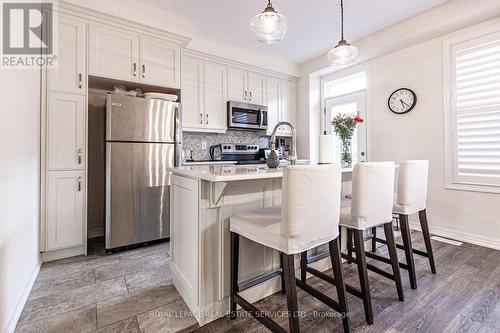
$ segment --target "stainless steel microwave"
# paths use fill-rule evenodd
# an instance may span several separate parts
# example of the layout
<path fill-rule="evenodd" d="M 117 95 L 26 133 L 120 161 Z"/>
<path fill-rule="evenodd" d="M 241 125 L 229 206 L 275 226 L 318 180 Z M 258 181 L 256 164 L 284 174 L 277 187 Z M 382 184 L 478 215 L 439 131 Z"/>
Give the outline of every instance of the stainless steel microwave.
<path fill-rule="evenodd" d="M 228 101 L 228 127 L 235 129 L 260 130 L 266 130 L 268 125 L 268 110 L 267 106 L 246 103 L 233 101 Z"/>

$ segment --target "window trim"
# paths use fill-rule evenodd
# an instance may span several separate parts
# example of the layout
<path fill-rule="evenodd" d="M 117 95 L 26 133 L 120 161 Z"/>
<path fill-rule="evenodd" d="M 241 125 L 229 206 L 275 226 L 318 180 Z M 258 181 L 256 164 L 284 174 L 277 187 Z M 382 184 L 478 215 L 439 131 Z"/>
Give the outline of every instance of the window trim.
<path fill-rule="evenodd" d="M 468 30 L 468 32 L 460 36 L 443 40 L 443 98 L 444 124 L 444 159 L 445 189 L 475 192 L 492 193 L 500 193 L 500 184 L 483 184 L 457 179 L 456 133 L 457 108 L 454 102 L 456 99 L 456 91 L 454 86 L 455 78 L 455 64 L 453 48 L 460 44 L 471 44 L 475 45 L 485 42 L 489 39 L 500 39 L 500 29 L 497 25 Z M 477 43 L 473 40 L 479 40 Z"/>

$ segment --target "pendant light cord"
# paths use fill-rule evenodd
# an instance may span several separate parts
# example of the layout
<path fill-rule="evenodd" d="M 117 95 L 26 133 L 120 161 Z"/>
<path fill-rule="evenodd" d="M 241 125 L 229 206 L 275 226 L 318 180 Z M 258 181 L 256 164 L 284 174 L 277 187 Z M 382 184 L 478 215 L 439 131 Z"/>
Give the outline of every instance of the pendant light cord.
<path fill-rule="evenodd" d="M 344 15 L 343 0 L 341 0 L 341 40 L 344 40 Z"/>

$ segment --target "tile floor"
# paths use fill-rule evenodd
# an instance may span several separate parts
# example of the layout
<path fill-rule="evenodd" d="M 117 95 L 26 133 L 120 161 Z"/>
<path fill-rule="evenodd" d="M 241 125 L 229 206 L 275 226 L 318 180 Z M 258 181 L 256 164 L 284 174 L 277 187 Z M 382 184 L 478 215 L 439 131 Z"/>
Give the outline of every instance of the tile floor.
<path fill-rule="evenodd" d="M 16 332 L 145 332 L 186 332 L 198 328 L 195 318 L 183 315 L 189 310 L 172 284 L 172 274 L 170 269 L 169 244 L 163 243 L 107 255 L 103 251 L 103 239 L 94 239 L 89 242 L 89 255 L 60 260 L 43 264 L 18 323 Z"/>

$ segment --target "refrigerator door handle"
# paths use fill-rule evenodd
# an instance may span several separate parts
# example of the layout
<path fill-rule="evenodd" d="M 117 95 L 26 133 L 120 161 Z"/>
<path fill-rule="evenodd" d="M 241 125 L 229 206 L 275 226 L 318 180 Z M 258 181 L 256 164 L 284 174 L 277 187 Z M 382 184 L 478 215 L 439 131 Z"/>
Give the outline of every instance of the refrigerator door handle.
<path fill-rule="evenodd" d="M 180 104 L 177 104 L 175 108 L 175 141 L 176 145 L 175 154 L 175 166 L 179 166 L 181 165 L 182 155 L 182 121 L 183 123 L 182 114 L 182 108 Z"/>

